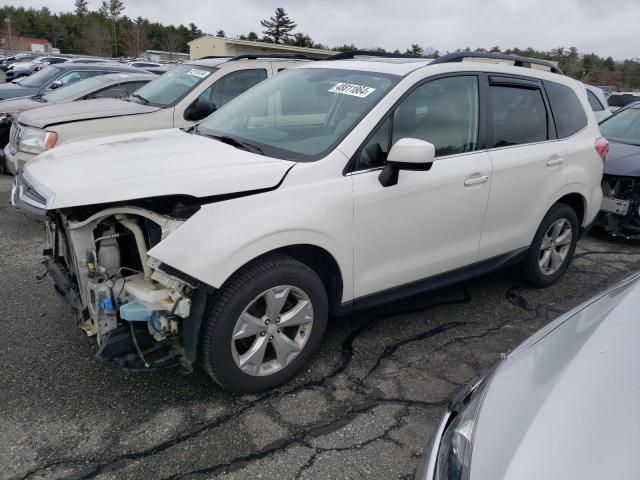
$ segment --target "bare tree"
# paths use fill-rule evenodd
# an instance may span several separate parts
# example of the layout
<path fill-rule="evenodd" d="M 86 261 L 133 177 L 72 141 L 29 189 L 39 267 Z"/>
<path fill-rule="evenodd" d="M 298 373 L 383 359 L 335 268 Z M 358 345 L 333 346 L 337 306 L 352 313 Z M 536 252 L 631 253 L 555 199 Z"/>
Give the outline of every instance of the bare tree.
<path fill-rule="evenodd" d="M 108 27 L 100 18 L 90 17 L 87 21 L 83 29 L 83 42 L 86 53 L 97 56 L 109 56 L 111 52 L 110 32 Z"/>
<path fill-rule="evenodd" d="M 167 51 L 173 53 L 178 52 L 183 43 L 183 39 L 181 35 L 177 32 L 173 31 L 168 31 L 165 35 L 163 42 L 164 48 Z"/>
<path fill-rule="evenodd" d="M 124 39 L 126 52 L 129 56 L 136 57 L 142 56 L 140 54 L 149 48 L 150 42 L 146 27 L 139 17 L 135 22 L 131 22 L 126 31 Z"/>

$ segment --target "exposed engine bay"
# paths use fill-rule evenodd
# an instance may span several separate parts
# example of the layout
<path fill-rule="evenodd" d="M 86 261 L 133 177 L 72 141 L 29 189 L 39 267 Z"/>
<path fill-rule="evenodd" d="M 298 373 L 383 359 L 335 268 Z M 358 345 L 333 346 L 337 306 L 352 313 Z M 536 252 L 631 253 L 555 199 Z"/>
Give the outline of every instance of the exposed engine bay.
<path fill-rule="evenodd" d="M 96 211 L 86 208 L 49 212 L 46 224 L 49 247 L 45 252 L 48 271 L 53 278 L 57 291 L 72 307 L 78 319 L 78 324 L 89 336 L 97 338 L 98 347 L 97 359 L 113 362 L 125 370 L 177 367 L 191 372 L 191 365 L 195 359 L 197 338 L 184 338 L 195 332 L 196 337 L 206 301 L 206 294 L 197 281 L 177 272 L 148 256 L 148 251 L 181 226 L 184 222 L 175 211 L 170 215 L 158 213 L 136 206 L 116 206 Z M 194 310 L 194 301 L 199 304 Z"/>
<path fill-rule="evenodd" d="M 596 220 L 596 224 L 612 235 L 630 239 L 640 239 L 640 178 L 628 176 L 614 176 L 604 174 L 602 184 L 603 200 L 600 212 Z"/>

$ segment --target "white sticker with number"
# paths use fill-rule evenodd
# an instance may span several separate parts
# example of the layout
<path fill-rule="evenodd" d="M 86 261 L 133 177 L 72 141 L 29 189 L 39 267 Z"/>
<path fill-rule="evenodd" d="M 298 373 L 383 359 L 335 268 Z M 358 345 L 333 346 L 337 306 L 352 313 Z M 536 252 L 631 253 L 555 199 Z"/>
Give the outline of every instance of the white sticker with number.
<path fill-rule="evenodd" d="M 338 83 L 332 87 L 329 92 L 359 97 L 360 98 L 364 98 L 371 94 L 376 89 L 369 87 L 360 85 L 345 83 Z"/>
<path fill-rule="evenodd" d="M 191 75 L 194 76 L 201 78 L 205 78 L 210 75 L 209 71 L 200 70 L 196 69 L 192 69 L 187 72 L 187 75 Z"/>

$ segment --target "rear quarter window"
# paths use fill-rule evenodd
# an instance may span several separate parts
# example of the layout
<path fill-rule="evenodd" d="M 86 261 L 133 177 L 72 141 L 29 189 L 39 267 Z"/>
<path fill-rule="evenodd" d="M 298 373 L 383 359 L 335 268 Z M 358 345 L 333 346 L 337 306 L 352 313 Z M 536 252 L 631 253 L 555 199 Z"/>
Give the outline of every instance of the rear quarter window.
<path fill-rule="evenodd" d="M 587 89 L 587 94 L 589 102 L 590 105 L 593 111 L 603 111 L 604 107 L 594 93 L 588 90 Z"/>
<path fill-rule="evenodd" d="M 578 132 L 587 126 L 587 117 L 583 107 L 580 101 L 572 89 L 564 85 L 549 81 L 544 81 L 544 86 L 547 93 L 556 127 L 558 138 L 566 138 L 571 136 Z"/>

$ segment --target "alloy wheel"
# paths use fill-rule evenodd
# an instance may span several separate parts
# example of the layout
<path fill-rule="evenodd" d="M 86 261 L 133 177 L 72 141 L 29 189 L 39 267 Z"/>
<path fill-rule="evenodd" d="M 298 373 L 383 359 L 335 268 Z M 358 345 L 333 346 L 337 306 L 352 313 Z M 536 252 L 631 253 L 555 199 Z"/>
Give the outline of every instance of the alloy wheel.
<path fill-rule="evenodd" d="M 313 306 L 308 295 L 298 287 L 283 285 L 271 288 L 261 293 L 250 302 L 237 320 L 232 333 L 231 344 L 233 358 L 236 364 L 244 373 L 255 376 L 270 375 L 285 368 L 295 359 L 305 346 L 313 326 Z"/>
<path fill-rule="evenodd" d="M 553 222 L 543 237 L 539 253 L 539 266 L 542 273 L 548 276 L 555 274 L 563 265 L 566 260 L 570 250 L 573 234 L 572 227 L 570 221 L 564 218 L 560 218 Z"/>

